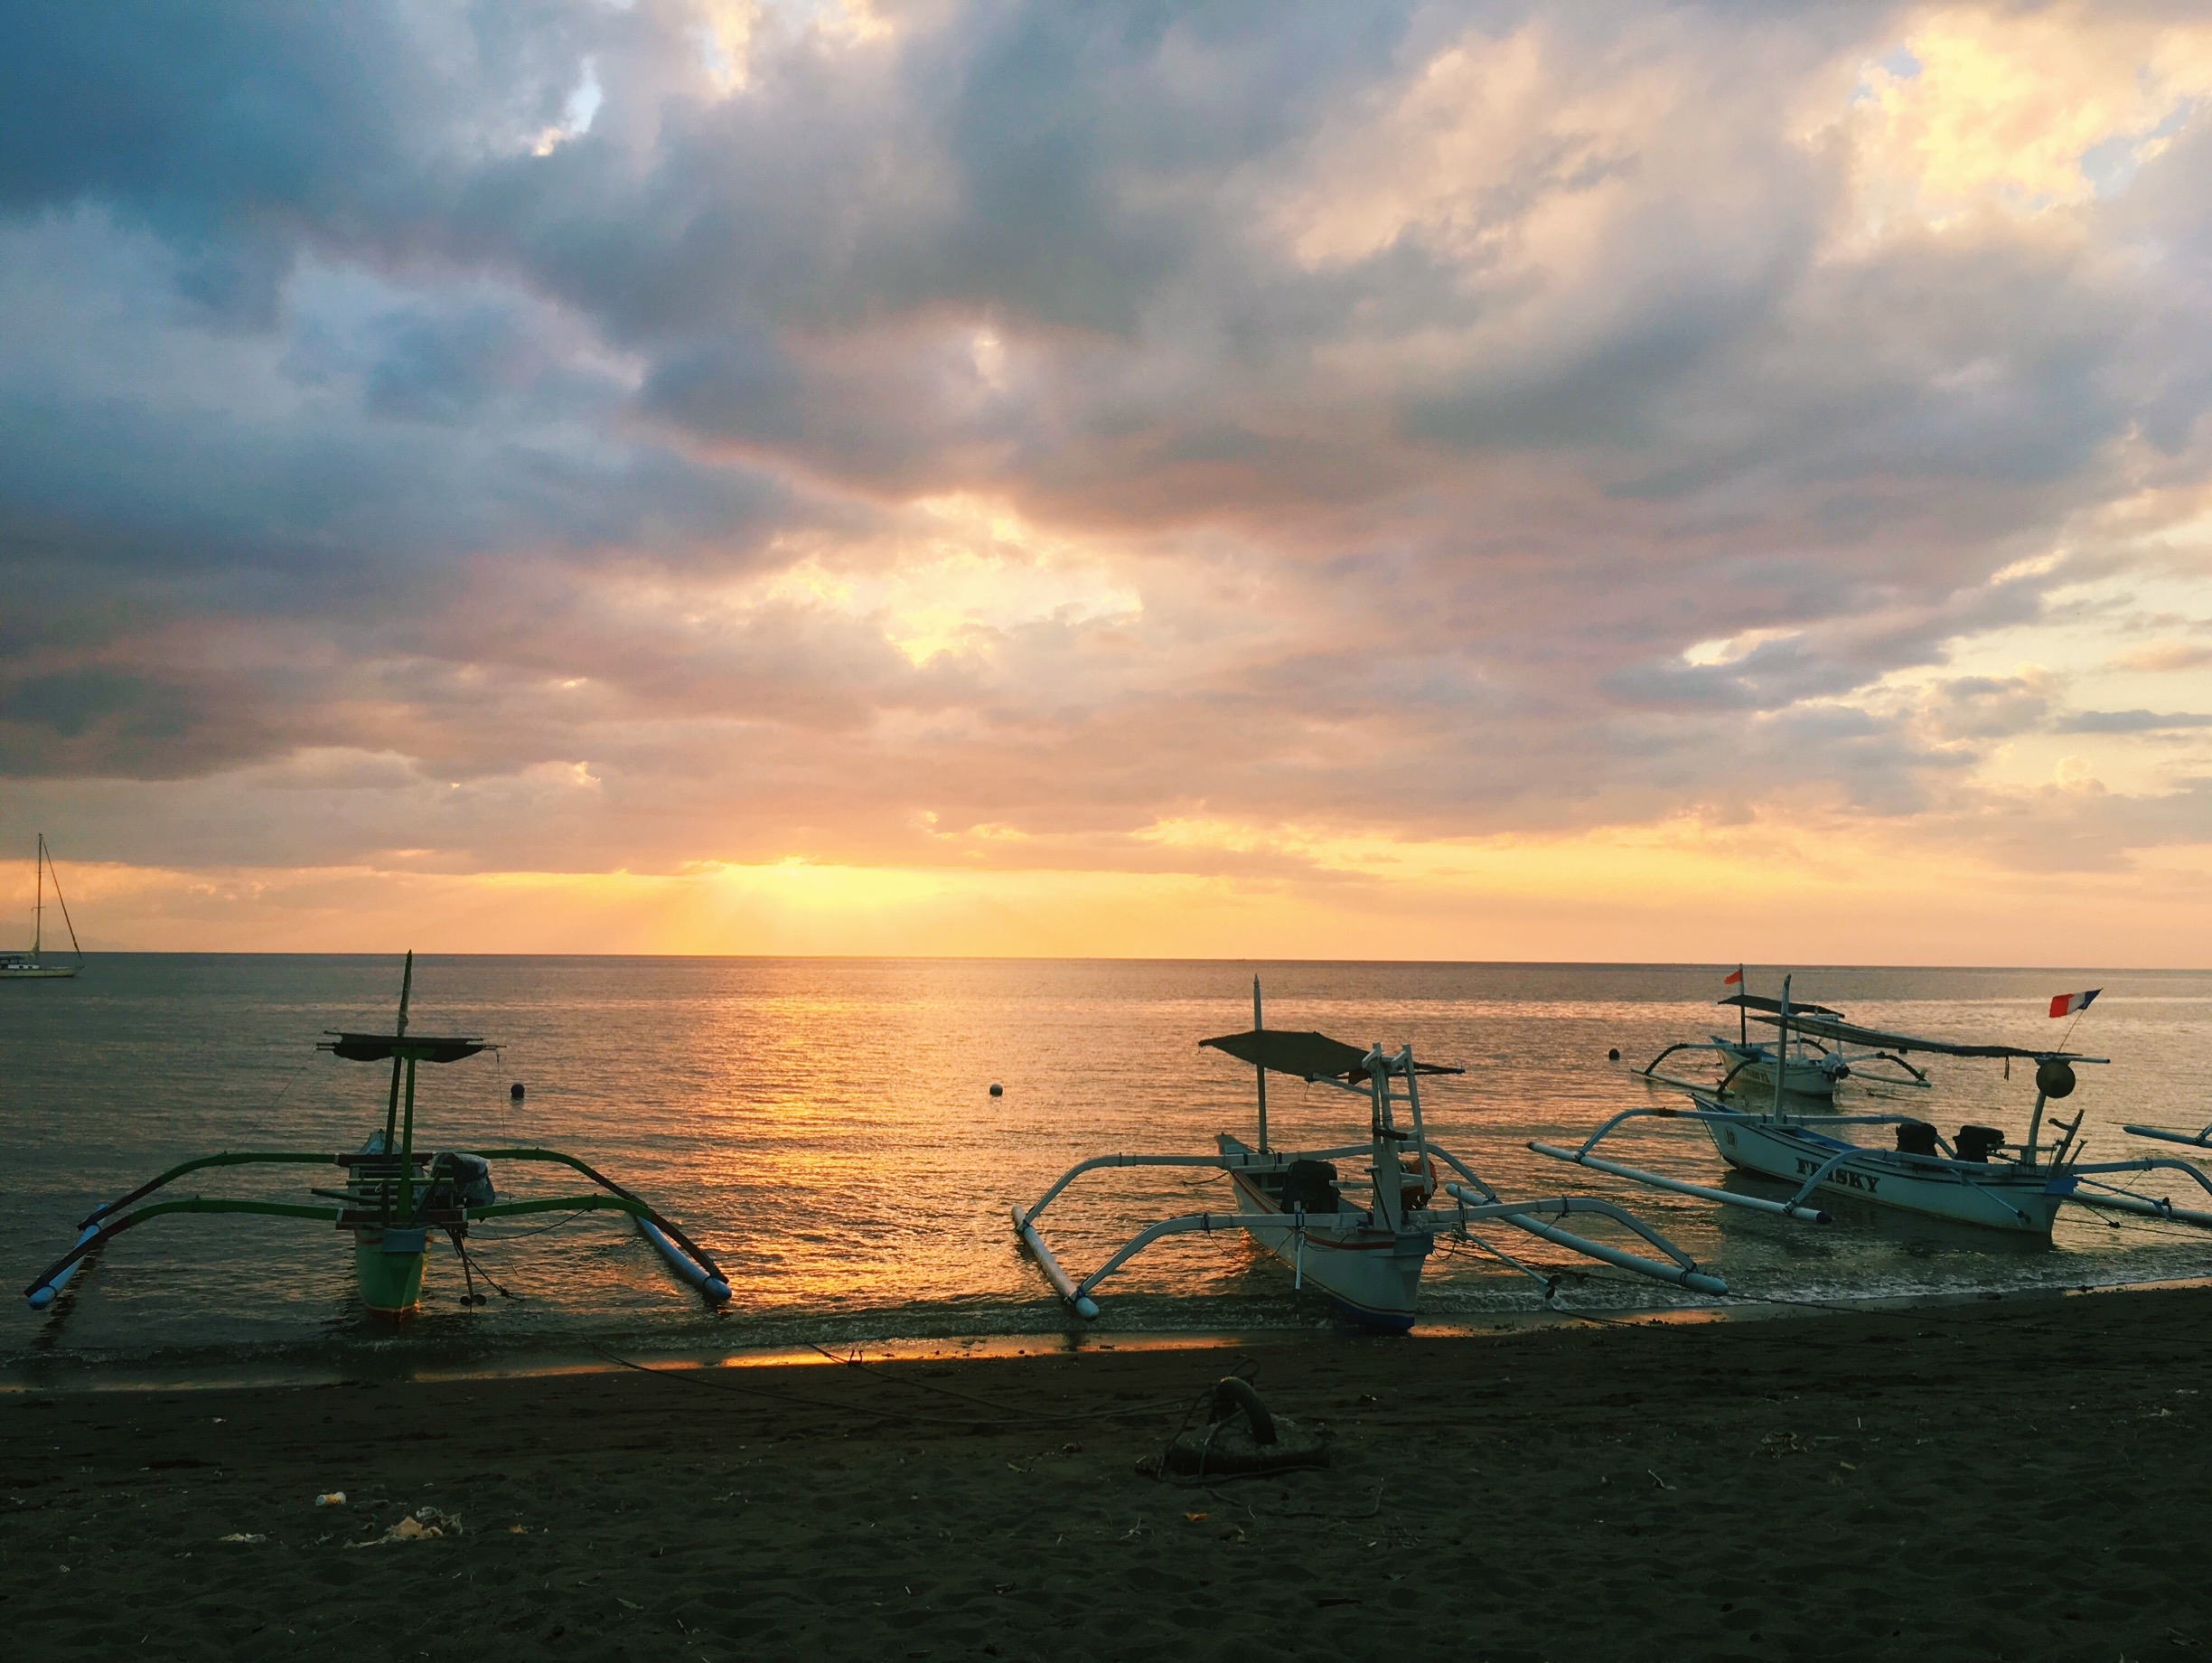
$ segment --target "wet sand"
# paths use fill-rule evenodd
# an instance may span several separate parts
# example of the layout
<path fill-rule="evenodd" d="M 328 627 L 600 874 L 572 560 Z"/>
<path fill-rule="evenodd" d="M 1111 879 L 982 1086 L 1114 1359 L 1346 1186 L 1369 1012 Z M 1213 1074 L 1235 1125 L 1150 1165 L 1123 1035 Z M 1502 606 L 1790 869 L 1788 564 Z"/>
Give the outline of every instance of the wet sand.
<path fill-rule="evenodd" d="M 2212 1654 L 2212 1490 L 2207 1483 L 2212 1292 L 2192 1289 L 1748 1323 L 1587 1327 L 1459 1340 L 1321 1339 L 1220 1350 L 1092 1352 L 967 1362 L 595 1374 L 462 1382 L 37 1395 L 0 1404 L 0 1620 L 12 1657 L 736 1658 L 740 1657 L 1238 1658 L 1364 1654 L 1467 1658 L 2194 1658 Z M 1329 1433 L 1330 1471 L 1185 1488 L 1139 1471 L 1213 1379 L 1241 1367 L 1278 1412 Z M 360 1546 L 426 1507 L 460 1518 L 460 1534 Z M 339 1488 L 350 1505 L 318 1510 L 313 1497 Z"/>

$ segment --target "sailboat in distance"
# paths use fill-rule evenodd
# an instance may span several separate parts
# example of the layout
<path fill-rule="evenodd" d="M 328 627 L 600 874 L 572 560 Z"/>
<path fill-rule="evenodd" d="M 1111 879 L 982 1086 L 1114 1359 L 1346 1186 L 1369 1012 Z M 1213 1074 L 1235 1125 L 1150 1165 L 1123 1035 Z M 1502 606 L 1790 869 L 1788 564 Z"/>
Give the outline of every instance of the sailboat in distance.
<path fill-rule="evenodd" d="M 74 978 L 82 967 L 83 958 L 42 832 L 37 838 L 34 869 L 34 921 L 33 940 L 29 954 L 0 954 L 0 980 L 43 980 Z M 44 878 L 53 875 L 56 896 L 69 933 L 76 960 L 75 963 L 48 963 L 42 959 Z"/>

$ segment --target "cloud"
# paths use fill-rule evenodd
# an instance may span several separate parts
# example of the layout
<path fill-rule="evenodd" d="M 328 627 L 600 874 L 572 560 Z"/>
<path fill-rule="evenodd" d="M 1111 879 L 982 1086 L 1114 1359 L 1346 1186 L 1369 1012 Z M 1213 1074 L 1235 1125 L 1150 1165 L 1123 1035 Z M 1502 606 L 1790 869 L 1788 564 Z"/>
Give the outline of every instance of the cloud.
<path fill-rule="evenodd" d="M 2067 718 L 2057 725 L 2057 732 L 2095 734 L 2130 734 L 2160 732 L 2212 727 L 2212 715 L 2183 712 L 2155 712 L 2144 709 L 2121 711 L 2082 711 Z"/>
<path fill-rule="evenodd" d="M 2111 662 L 2114 668 L 2152 673 L 2173 673 L 2212 664 L 2212 646 L 2200 646 L 2184 643 L 2163 643 L 2130 650 L 2118 655 Z"/>
<path fill-rule="evenodd" d="M 43 10 L 0 23 L 0 768 L 117 861 L 303 864 L 413 857 L 452 871 L 655 869 L 791 858 L 962 869 L 1199 871 L 1339 883 L 1336 850 L 1677 825 L 1881 827 L 1993 861 L 2089 812 L 2042 789 L 2071 735 L 2125 807 L 2052 844 L 2107 863 L 2196 835 L 2202 719 L 2099 677 L 2196 668 L 2212 472 L 2212 215 L 2197 183 L 2212 155 L 2212 38 L 2185 8 L 1418 5 L 1231 12 L 949 4 L 875 14 L 557 0 L 492 9 L 350 3 L 301 11 Z"/>

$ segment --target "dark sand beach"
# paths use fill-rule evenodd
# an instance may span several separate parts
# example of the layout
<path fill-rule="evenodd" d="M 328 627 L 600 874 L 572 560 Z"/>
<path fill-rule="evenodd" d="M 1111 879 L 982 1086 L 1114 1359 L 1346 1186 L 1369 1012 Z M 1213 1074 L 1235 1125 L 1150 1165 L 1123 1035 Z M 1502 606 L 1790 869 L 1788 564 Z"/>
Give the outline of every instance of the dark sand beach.
<path fill-rule="evenodd" d="M 2212 1652 L 2212 1489 L 2206 1484 L 2212 1292 L 2189 1289 L 1750 1322 L 1563 1328 L 1478 1339 L 1339 1340 L 939 1362 L 688 1371 L 689 1380 L 621 1370 L 509 1379 L 299 1387 L 33 1394 L 5 1400 L 0 1612 L 13 1657 L 1010 1658 L 1216 1658 L 1363 1655 L 1547 1659 L 1732 1658 L 2181 1658 Z M 1278 1412 L 1327 1430 L 1331 1471 L 1183 1488 L 1140 1471 L 1209 1382 L 1239 1367 Z M 459 1534 L 360 1546 L 426 1507 L 460 1519 Z M 340 1488 L 349 1506 L 317 1509 L 315 1494 Z"/>

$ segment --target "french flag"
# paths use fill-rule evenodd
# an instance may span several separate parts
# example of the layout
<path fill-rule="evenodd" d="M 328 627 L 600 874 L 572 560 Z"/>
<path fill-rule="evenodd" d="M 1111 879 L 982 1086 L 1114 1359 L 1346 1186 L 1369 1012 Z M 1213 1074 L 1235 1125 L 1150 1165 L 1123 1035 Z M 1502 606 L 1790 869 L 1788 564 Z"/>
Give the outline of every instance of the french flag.
<path fill-rule="evenodd" d="M 2048 1016 L 2054 1019 L 2086 1010 L 2102 991 L 2094 989 L 2083 992 L 2056 996 L 2050 1001 Z"/>

